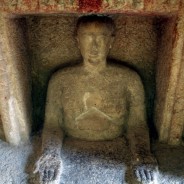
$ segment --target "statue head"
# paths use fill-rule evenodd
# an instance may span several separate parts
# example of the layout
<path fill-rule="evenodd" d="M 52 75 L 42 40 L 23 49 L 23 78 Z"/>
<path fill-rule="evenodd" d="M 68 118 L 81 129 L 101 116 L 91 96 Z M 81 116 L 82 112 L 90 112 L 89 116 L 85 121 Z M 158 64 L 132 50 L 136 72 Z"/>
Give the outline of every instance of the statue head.
<path fill-rule="evenodd" d="M 89 16 L 84 16 L 79 18 L 77 24 L 76 30 L 78 45 L 84 60 L 84 62 L 88 62 L 92 64 L 97 64 L 102 62 L 106 62 L 106 59 L 109 51 L 112 46 L 112 45 L 114 38 L 115 29 L 115 25 L 113 21 L 110 17 L 105 16 L 91 15 L 87 15 Z"/>

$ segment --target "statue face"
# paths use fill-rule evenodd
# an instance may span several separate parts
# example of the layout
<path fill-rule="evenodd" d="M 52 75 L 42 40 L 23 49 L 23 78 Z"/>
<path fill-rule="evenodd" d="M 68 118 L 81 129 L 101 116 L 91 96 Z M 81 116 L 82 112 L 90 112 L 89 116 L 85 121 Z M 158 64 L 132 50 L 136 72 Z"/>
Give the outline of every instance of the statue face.
<path fill-rule="evenodd" d="M 111 36 L 111 32 L 105 25 L 101 25 L 93 23 L 91 24 L 84 25 L 79 28 L 77 37 L 78 43 L 78 45 L 84 60 L 84 62 L 89 62 L 93 64 L 97 64 L 100 62 L 106 61 L 107 55 L 113 41 L 113 36 Z"/>

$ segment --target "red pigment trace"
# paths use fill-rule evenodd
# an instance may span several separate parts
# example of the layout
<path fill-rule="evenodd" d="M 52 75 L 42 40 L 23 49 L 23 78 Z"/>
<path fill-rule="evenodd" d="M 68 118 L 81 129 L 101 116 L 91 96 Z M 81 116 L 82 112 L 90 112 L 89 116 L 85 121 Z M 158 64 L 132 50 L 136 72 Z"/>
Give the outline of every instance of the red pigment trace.
<path fill-rule="evenodd" d="M 79 10 L 83 12 L 99 12 L 101 8 L 102 2 L 102 0 L 79 0 Z"/>
<path fill-rule="evenodd" d="M 29 0 L 23 0 L 24 5 L 26 5 L 30 10 L 31 8 L 31 1 Z"/>

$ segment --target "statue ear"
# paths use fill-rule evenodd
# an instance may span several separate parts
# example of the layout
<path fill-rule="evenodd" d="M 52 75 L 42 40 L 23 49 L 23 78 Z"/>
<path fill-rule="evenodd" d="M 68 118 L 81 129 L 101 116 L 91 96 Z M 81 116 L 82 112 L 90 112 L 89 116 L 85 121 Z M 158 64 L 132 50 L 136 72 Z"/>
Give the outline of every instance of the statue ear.
<path fill-rule="evenodd" d="M 80 44 L 78 36 L 76 36 L 77 44 L 77 45 L 80 50 L 80 45 L 79 42 Z"/>
<path fill-rule="evenodd" d="M 114 36 L 111 36 L 110 45 L 109 49 L 110 48 L 111 49 L 114 42 Z"/>

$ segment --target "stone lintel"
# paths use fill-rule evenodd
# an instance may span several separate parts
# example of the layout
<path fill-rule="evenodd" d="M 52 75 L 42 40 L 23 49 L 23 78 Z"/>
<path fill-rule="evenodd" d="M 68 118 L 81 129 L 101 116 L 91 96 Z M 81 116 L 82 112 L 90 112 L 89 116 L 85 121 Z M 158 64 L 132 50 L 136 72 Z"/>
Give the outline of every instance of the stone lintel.
<path fill-rule="evenodd" d="M 59 1 L 53 0 L 10 0 L 12 1 L 6 0 L 1 0 L 0 5 L 0 10 L 1 12 L 21 14 L 27 14 L 50 13 L 87 13 L 91 12 L 98 13 L 140 13 L 159 14 L 157 13 L 165 14 L 176 13 L 179 9 L 180 4 L 183 0 L 92 0 L 57 0 Z"/>

